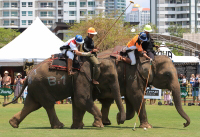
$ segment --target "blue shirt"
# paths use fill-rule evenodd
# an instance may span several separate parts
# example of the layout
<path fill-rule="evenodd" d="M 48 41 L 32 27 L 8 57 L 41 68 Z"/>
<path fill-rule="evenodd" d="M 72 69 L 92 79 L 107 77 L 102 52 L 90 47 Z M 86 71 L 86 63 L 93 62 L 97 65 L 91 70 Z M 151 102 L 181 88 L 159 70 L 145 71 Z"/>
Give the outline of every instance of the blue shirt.
<path fill-rule="evenodd" d="M 199 85 L 198 78 L 195 78 L 193 85 L 193 87 L 199 87 Z"/>

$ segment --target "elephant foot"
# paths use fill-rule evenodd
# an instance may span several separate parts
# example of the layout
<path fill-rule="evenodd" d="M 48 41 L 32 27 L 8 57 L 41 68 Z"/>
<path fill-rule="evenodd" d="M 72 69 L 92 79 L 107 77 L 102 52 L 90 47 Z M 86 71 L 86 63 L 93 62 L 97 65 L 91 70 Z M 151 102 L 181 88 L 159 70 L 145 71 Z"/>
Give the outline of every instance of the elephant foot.
<path fill-rule="evenodd" d="M 59 124 L 52 125 L 51 128 L 54 129 L 62 129 L 64 126 L 64 124 L 60 122 L 59 123 Z"/>
<path fill-rule="evenodd" d="M 105 126 L 101 123 L 103 122 L 98 121 L 94 121 L 93 125 L 91 126 L 103 128 Z"/>
<path fill-rule="evenodd" d="M 84 125 L 83 123 L 78 124 L 74 124 L 74 122 L 71 126 L 71 129 L 83 129 Z"/>
<path fill-rule="evenodd" d="M 139 128 L 140 127 L 141 128 L 153 128 L 152 125 L 147 122 L 145 123 L 140 124 Z"/>
<path fill-rule="evenodd" d="M 17 119 L 14 117 L 9 120 L 10 125 L 14 128 L 18 128 L 19 127 L 19 123 Z"/>
<path fill-rule="evenodd" d="M 121 113 L 118 113 L 117 116 L 117 121 L 118 125 L 123 124 L 126 119 L 126 116 L 122 117 L 124 116 L 121 116 Z"/>
<path fill-rule="evenodd" d="M 108 118 L 104 120 L 101 121 L 103 121 L 103 125 L 111 125 L 111 123 L 109 119 Z"/>

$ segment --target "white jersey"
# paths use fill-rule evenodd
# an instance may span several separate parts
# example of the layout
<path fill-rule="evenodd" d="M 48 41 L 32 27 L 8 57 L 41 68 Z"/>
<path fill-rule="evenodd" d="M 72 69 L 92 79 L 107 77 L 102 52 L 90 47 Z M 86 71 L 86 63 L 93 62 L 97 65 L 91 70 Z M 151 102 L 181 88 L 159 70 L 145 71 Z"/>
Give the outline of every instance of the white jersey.
<path fill-rule="evenodd" d="M 70 39 L 66 42 L 65 42 L 63 46 L 65 46 L 69 45 L 70 47 L 69 51 L 70 50 L 78 50 L 79 45 L 76 45 L 75 37 Z"/>

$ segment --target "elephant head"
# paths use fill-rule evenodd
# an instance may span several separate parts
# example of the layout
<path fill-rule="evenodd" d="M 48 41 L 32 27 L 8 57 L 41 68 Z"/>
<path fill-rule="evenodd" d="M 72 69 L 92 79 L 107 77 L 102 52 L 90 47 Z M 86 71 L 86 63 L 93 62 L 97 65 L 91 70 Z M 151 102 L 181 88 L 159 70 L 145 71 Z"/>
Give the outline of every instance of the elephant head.
<path fill-rule="evenodd" d="M 152 66 L 152 63 L 150 63 L 150 60 L 145 60 L 141 62 L 139 62 L 138 66 L 137 64 L 137 69 L 143 78 L 143 79 L 147 79 L 149 74 L 149 78 L 148 81 L 150 84 L 153 80 L 153 76 L 154 76 L 153 72 L 152 68 L 153 70 Z"/>
<path fill-rule="evenodd" d="M 149 83 L 158 88 L 163 89 L 168 89 L 172 91 L 172 93 L 174 101 L 175 106 L 178 112 L 187 122 L 188 123 L 184 123 L 184 127 L 187 127 L 190 123 L 190 119 L 186 113 L 184 111 L 182 107 L 181 101 L 180 90 L 180 86 L 178 80 L 176 68 L 175 69 L 174 65 L 171 60 L 166 56 L 162 55 L 160 56 L 156 56 L 152 64 L 152 68 L 150 74 Z M 139 71 L 145 79 L 148 75 L 148 71 L 150 67 L 150 65 L 149 61 L 144 61 L 143 63 L 142 61 L 140 68 L 139 66 Z"/>

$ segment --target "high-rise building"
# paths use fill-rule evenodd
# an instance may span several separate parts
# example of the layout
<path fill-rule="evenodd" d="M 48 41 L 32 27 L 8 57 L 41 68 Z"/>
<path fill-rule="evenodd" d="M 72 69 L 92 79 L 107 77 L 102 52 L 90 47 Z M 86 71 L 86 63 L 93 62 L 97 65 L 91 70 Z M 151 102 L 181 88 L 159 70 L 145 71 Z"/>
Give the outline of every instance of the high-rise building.
<path fill-rule="evenodd" d="M 105 5 L 104 0 L 0 0 L 0 28 L 26 28 L 30 25 L 37 16 L 41 19 L 44 24 L 49 27 L 56 22 L 62 22 L 71 23 L 78 22 L 78 24 L 81 20 L 85 20 L 87 16 L 91 16 L 97 14 L 103 13 L 105 10 Z"/>
<path fill-rule="evenodd" d="M 150 21 L 157 26 L 158 30 L 158 33 L 161 33 L 168 34 L 168 28 L 170 24 L 175 24 L 182 25 L 182 27 L 190 29 L 191 33 L 200 32 L 200 0 L 150 0 Z"/>
<path fill-rule="evenodd" d="M 105 0 L 105 13 L 109 15 L 110 14 L 114 14 L 112 13 L 116 14 L 116 18 L 118 15 L 119 17 L 121 13 L 124 12 L 125 8 L 126 10 L 126 0 Z M 121 16 L 124 18 L 125 20 L 125 14 Z"/>
<path fill-rule="evenodd" d="M 137 4 L 134 4 L 134 5 L 130 13 L 127 14 L 127 16 L 126 21 L 129 22 L 139 22 L 139 26 L 141 26 L 149 23 L 150 21 L 150 9 L 148 8 L 143 8 L 139 6 L 141 5 Z"/>

